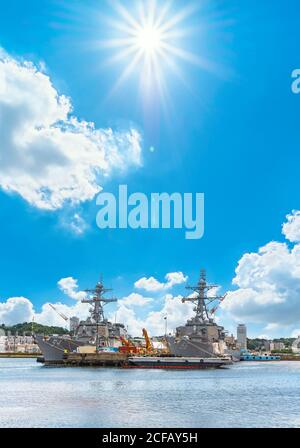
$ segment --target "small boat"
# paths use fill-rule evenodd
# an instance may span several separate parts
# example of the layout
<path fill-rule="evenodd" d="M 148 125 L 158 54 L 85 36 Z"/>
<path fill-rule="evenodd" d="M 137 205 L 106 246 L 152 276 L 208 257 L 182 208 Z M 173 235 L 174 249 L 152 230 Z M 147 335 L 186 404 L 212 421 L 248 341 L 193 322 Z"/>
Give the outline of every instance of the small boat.
<path fill-rule="evenodd" d="M 279 357 L 281 356 L 275 355 L 266 355 L 268 354 L 263 355 L 259 355 L 248 353 L 242 353 L 240 359 L 240 361 L 273 361 L 282 359 Z"/>
<path fill-rule="evenodd" d="M 192 357 L 184 357 L 168 356 L 164 357 L 146 356 L 134 356 L 129 358 L 124 368 L 137 368 L 160 369 L 198 369 L 219 368 L 227 366 L 233 363 L 232 359 L 229 357 L 210 357 L 206 358 Z"/>

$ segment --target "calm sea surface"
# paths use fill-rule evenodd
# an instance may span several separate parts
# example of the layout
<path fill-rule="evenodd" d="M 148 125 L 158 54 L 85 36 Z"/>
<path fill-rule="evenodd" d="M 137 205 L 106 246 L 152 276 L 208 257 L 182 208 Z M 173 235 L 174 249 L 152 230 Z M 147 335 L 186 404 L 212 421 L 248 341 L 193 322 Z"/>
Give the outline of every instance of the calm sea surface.
<path fill-rule="evenodd" d="M 45 367 L 30 359 L 0 359 L 0 427 L 300 427 L 300 362 L 239 363 L 230 368 L 221 370 L 199 371 L 131 370 L 91 368 L 59 368 Z"/>

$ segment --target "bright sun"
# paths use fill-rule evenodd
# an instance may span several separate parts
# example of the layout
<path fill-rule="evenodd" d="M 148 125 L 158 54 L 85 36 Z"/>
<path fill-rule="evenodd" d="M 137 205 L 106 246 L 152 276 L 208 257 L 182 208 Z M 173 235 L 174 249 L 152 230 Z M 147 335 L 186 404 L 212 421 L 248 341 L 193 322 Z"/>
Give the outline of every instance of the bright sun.
<path fill-rule="evenodd" d="M 136 37 L 136 44 L 143 52 L 148 53 L 154 53 L 158 51 L 162 48 L 163 40 L 163 36 L 160 30 L 150 25 L 146 25 L 145 27 L 138 30 Z"/>

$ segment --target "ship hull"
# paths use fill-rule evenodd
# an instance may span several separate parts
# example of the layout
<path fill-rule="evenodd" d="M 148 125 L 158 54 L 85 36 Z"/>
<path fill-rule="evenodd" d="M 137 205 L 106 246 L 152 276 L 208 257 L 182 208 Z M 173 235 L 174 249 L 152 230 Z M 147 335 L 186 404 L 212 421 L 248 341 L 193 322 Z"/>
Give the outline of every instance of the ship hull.
<path fill-rule="evenodd" d="M 196 338 L 186 338 L 178 339 L 174 337 L 170 336 L 167 339 L 167 341 L 170 353 L 175 356 L 196 357 L 213 357 L 222 355 L 231 357 L 234 362 L 240 361 L 240 350 L 234 350 L 226 349 L 223 351 L 215 351 L 214 344 L 209 342 L 203 342 Z"/>
<path fill-rule="evenodd" d="M 65 339 L 58 337 L 50 337 L 47 339 L 42 335 L 35 335 L 35 339 L 37 344 L 38 345 L 43 356 L 42 358 L 45 363 L 50 363 L 61 362 L 64 358 L 67 353 L 77 351 L 77 349 L 82 343 L 78 342 L 71 339 Z"/>
<path fill-rule="evenodd" d="M 213 348 L 213 344 L 208 342 L 204 342 L 197 340 L 191 340 L 187 338 L 177 339 L 173 337 L 168 337 L 167 341 L 169 348 L 170 353 L 175 356 L 194 357 L 202 357 L 200 358 L 214 357 Z"/>

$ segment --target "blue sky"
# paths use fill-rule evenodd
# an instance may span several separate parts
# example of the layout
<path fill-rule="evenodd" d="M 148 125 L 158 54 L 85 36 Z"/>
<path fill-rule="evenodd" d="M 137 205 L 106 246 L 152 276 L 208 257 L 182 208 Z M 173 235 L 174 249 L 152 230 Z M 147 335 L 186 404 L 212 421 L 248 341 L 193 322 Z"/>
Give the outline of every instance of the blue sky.
<path fill-rule="evenodd" d="M 133 164 L 124 172 L 120 169 L 100 181 L 105 190 L 115 192 L 120 183 L 126 183 L 131 192 L 205 192 L 205 234 L 201 240 L 185 240 L 183 232 L 176 230 L 98 230 L 95 220 L 97 209 L 94 199 L 81 202 L 76 210 L 67 206 L 50 211 L 31 205 L 19 194 L 0 190 L 0 215 L 1 223 L 0 244 L 0 300 L 4 303 L 8 298 L 21 296 L 30 299 L 37 312 L 46 301 L 72 303 L 72 298 L 64 296 L 57 287 L 57 282 L 64 277 L 76 278 L 81 288 L 92 286 L 102 272 L 106 285 L 114 287 L 115 296 L 122 297 L 132 294 L 134 282 L 143 277 L 154 277 L 162 282 L 166 273 L 182 271 L 194 283 L 201 267 L 206 267 L 209 280 L 222 285 L 223 291 L 236 288 L 231 285 L 238 262 L 246 252 L 257 253 L 258 249 L 271 241 L 285 242 L 281 229 L 287 214 L 299 208 L 299 125 L 300 97 L 291 93 L 291 71 L 299 66 L 298 42 L 300 37 L 298 2 L 291 0 L 288 5 L 281 0 L 206 1 L 180 23 L 177 28 L 189 29 L 189 33 L 176 41 L 183 49 L 209 62 L 213 68 L 208 70 L 198 65 L 176 58 L 185 82 L 180 81 L 169 68 L 164 71 L 169 101 L 164 111 L 162 98 L 154 88 L 147 102 L 145 93 L 138 88 L 140 66 L 136 67 L 115 93 L 110 94 L 115 83 L 130 61 L 129 57 L 110 65 L 107 60 L 117 51 L 113 47 L 103 48 L 99 42 L 114 37 L 116 32 L 107 19 L 121 20 L 112 2 L 90 0 L 69 2 L 1 0 L 0 31 L 0 47 L 15 61 L 30 61 L 48 76 L 57 92 L 71 98 L 73 113 L 79 120 L 92 121 L 98 129 L 111 127 L 117 133 L 133 128 L 141 134 L 141 166 Z M 223 317 L 227 327 L 233 329 L 237 321 L 247 321 L 251 334 L 288 335 L 300 327 L 296 320 L 271 331 L 265 330 L 269 322 L 266 316 L 259 318 L 259 306 L 253 314 L 245 315 L 229 310 Z M 68 225 L 71 215 L 78 212 L 88 226 L 82 235 L 76 235 Z M 163 299 L 152 292 L 152 312 L 160 309 Z M 183 1 L 172 1 L 170 16 L 184 9 Z M 133 15 L 135 2 L 120 1 Z M 171 290 L 173 294 L 184 292 L 183 283 Z M 145 316 L 148 310 L 138 309 L 135 316 Z M 293 273 L 293 288 L 299 288 L 299 281 Z M 158 11 L 164 2 L 158 1 Z M 6 120 L 4 112 L 0 119 Z"/>

